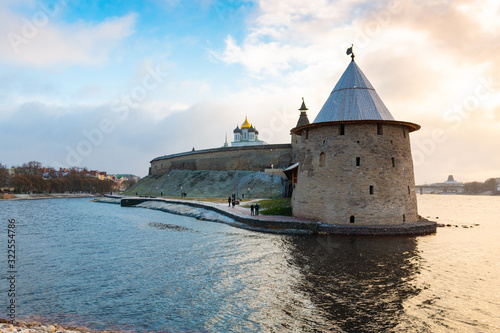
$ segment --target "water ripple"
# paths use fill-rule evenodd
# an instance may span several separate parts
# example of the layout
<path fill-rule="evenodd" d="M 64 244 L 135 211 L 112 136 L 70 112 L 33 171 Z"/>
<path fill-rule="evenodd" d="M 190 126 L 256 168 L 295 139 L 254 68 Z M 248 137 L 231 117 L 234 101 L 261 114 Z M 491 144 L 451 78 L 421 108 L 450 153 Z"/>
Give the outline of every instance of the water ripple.
<path fill-rule="evenodd" d="M 70 199 L 0 202 L 1 219 L 17 218 L 19 246 L 18 314 L 100 329 L 113 328 L 138 332 L 318 332 L 407 332 L 495 332 L 500 330 L 499 248 L 497 240 L 500 225 L 497 198 L 431 197 L 435 202 L 425 202 L 425 196 L 418 201 L 423 215 L 432 215 L 462 223 L 481 223 L 479 228 L 439 228 L 437 235 L 422 237 L 363 237 L 299 236 L 264 234 L 158 211 L 92 203 L 85 199 Z M 1 284 L 0 293 L 5 295 L 7 284 Z M 2 232 L 0 242 L 5 245 L 6 235 Z M 461 204 L 453 206 L 450 199 Z"/>

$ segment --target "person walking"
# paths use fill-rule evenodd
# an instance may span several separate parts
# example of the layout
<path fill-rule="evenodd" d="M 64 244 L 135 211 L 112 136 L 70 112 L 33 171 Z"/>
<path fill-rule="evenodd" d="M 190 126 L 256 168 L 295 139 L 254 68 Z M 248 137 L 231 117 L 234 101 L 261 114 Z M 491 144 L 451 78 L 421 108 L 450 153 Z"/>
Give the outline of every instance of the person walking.
<path fill-rule="evenodd" d="M 254 214 L 254 204 L 251 204 L 250 208 L 251 212 L 251 216 L 255 215 Z"/>
<path fill-rule="evenodd" d="M 260 205 L 260 203 L 257 203 L 255 206 L 255 215 L 259 215 Z"/>
<path fill-rule="evenodd" d="M 231 207 L 231 197 L 228 197 L 228 207 Z"/>
<path fill-rule="evenodd" d="M 233 197 L 232 202 L 232 208 L 234 208 L 235 204 L 235 200 Z"/>

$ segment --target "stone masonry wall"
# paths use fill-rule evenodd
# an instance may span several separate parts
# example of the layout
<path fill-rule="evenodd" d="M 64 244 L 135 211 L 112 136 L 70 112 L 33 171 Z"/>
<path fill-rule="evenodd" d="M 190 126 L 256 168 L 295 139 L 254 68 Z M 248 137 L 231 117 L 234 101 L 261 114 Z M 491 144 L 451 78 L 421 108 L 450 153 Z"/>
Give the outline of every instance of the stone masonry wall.
<path fill-rule="evenodd" d="M 271 167 L 272 164 L 274 168 L 286 168 L 291 164 L 292 158 L 292 151 L 291 144 L 274 144 L 270 145 L 239 147 L 231 147 L 211 149 L 197 151 L 171 155 L 157 158 L 151 161 L 151 169 L 150 173 L 154 175 L 167 173 L 173 170 L 217 170 L 222 171 L 237 170 L 260 171 Z"/>
<path fill-rule="evenodd" d="M 410 223 L 418 220 L 413 168 L 408 127 L 400 124 L 374 123 L 354 124 L 344 124 L 344 135 L 341 135 L 341 124 L 318 127 L 310 127 L 302 132 L 302 143 L 299 156 L 300 162 L 297 184 L 293 192 L 292 205 L 294 216 L 316 219 L 322 222 L 332 224 L 351 224 L 354 218 L 354 225 L 380 225 Z M 381 129 L 383 134 L 377 134 Z M 379 130 L 376 126 L 382 126 Z"/>

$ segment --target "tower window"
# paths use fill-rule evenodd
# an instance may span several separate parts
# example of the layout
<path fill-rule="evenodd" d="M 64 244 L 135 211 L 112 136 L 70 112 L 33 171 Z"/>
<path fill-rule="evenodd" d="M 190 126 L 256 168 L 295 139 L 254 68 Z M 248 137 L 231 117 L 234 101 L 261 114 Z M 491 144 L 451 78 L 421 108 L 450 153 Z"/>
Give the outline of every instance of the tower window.
<path fill-rule="evenodd" d="M 350 216 L 350 223 L 354 223 L 355 221 L 355 217 L 354 216 Z"/>
<path fill-rule="evenodd" d="M 360 157 L 356 157 L 356 166 L 360 166 Z"/>
<path fill-rule="evenodd" d="M 345 135 L 345 126 L 344 124 L 340 124 L 339 130 L 339 134 L 341 135 Z"/>
<path fill-rule="evenodd" d="M 391 158 L 392 162 L 392 167 L 395 167 L 395 158 L 393 158 L 395 157 Z"/>
<path fill-rule="evenodd" d="M 407 129 L 403 128 L 403 137 L 406 138 L 406 130 Z"/>
<path fill-rule="evenodd" d="M 377 124 L 377 134 L 379 135 L 383 135 L 383 125 L 381 124 Z"/>
<path fill-rule="evenodd" d="M 404 213 L 403 216 L 403 222 L 406 222 L 406 218 Z"/>
<path fill-rule="evenodd" d="M 370 186 L 369 188 L 369 192 L 371 196 L 372 195 L 374 194 L 374 186 Z"/>
<path fill-rule="evenodd" d="M 410 186 L 408 186 L 408 194 L 411 194 Z"/>
<path fill-rule="evenodd" d="M 323 152 L 321 152 L 319 156 L 319 165 L 320 167 L 324 167 L 325 165 L 325 153 Z"/>

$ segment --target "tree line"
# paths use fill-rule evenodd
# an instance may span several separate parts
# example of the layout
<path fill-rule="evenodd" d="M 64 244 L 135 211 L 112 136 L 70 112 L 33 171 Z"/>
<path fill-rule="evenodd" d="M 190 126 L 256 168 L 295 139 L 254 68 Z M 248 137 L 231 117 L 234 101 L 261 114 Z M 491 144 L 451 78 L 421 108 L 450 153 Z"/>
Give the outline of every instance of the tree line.
<path fill-rule="evenodd" d="M 497 192 L 497 182 L 495 178 L 490 178 L 483 182 L 476 182 L 478 181 L 464 183 L 464 192 L 467 194 L 476 194 L 489 191 L 493 192 Z"/>
<path fill-rule="evenodd" d="M 3 186 L 13 187 L 15 193 L 54 193 L 77 192 L 100 193 L 111 192 L 116 184 L 113 181 L 108 179 L 103 180 L 89 176 L 86 168 L 71 168 L 63 175 L 53 168 L 44 168 L 40 162 L 33 161 L 14 167 L 14 175 L 9 177 L 8 167 L 0 163 L 0 185 Z"/>

